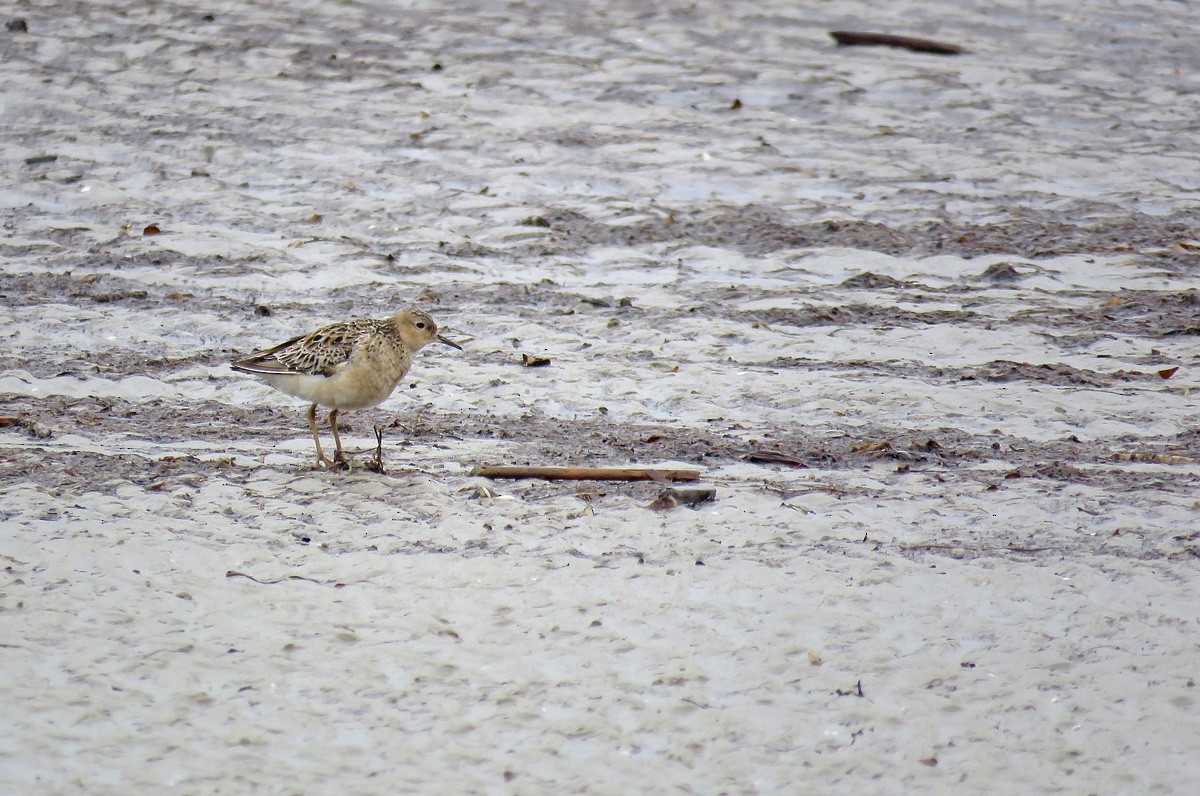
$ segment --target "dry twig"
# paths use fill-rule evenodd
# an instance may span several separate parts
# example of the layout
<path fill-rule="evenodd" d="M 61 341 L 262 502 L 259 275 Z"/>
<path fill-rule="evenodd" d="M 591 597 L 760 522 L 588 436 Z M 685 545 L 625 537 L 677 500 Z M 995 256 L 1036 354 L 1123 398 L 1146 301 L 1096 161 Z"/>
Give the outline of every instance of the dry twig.
<path fill-rule="evenodd" d="M 958 45 L 922 38 L 881 33 L 848 31 L 831 31 L 830 34 L 840 46 L 863 45 L 881 45 L 898 47 L 918 52 L 949 55 L 962 53 L 965 49 Z"/>
<path fill-rule="evenodd" d="M 628 467 L 573 467 L 551 466 L 478 466 L 471 474 L 491 478 L 540 478 L 552 480 L 607 480 L 630 481 L 646 480 L 657 481 L 694 481 L 700 478 L 700 470 L 672 468 Z"/>

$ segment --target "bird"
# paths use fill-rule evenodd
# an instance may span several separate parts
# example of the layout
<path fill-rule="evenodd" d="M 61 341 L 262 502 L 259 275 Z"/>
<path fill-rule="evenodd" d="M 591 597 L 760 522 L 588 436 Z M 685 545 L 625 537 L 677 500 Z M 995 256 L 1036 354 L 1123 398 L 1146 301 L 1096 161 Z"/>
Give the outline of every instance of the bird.
<path fill-rule="evenodd" d="M 311 403 L 307 415 L 316 450 L 318 467 L 347 467 L 336 420 L 340 411 L 373 407 L 385 401 L 409 370 L 415 353 L 431 342 L 439 342 L 459 350 L 462 346 L 442 335 L 433 319 L 422 310 L 402 309 L 387 319 L 358 318 L 336 322 L 233 361 L 230 366 L 235 371 L 257 376 L 276 389 Z M 328 418 L 335 442 L 334 460 L 327 459 L 322 449 L 316 418 L 317 406 L 330 407 Z"/>

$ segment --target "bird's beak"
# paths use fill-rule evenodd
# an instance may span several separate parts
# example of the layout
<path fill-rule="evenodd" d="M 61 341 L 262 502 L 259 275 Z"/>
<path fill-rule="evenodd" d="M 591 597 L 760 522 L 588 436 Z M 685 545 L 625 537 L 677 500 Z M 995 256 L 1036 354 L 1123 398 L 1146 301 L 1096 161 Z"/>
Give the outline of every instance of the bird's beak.
<path fill-rule="evenodd" d="M 462 346 L 450 340 L 444 336 L 438 335 L 436 339 L 439 342 L 447 345 L 459 350 L 462 350 Z"/>

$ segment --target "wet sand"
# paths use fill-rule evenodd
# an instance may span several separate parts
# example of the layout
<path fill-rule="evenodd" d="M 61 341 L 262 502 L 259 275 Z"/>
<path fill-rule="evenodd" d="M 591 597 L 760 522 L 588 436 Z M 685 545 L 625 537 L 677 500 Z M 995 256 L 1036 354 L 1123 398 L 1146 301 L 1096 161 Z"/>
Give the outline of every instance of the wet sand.
<path fill-rule="evenodd" d="M 0 478 L 3 522 L 1 789 L 18 793 L 352 793 L 912 792 L 1179 793 L 1199 784 L 1196 646 L 1200 417 L 1193 384 L 1200 319 L 1193 21 L 1182 4 L 969 4 L 953 11 L 920 4 L 606 5 L 588 9 L 551 4 L 218 4 L 26 3 L 4 13 L 28 28 L 0 31 L 4 235 L 0 242 Z M 343 434 L 361 464 L 383 428 L 386 473 L 315 471 L 303 404 L 228 370 L 228 360 L 337 318 L 385 314 L 408 304 L 428 310 L 466 350 L 430 347 L 382 407 L 344 414 Z M 486 481 L 470 473 L 482 464 L 682 465 L 701 468 L 715 501 L 663 510 L 658 483 Z M 833 44 L 837 28 L 924 35 L 965 46 L 957 57 Z"/>

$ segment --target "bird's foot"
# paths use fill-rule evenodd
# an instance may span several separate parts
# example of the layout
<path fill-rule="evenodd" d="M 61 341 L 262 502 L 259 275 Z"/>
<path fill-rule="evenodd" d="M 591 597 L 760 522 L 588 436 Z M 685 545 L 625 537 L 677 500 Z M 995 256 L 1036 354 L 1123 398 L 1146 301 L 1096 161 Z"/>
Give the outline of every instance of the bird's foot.
<path fill-rule="evenodd" d="M 323 456 L 318 457 L 317 464 L 314 469 L 321 470 L 350 470 L 350 462 L 340 453 L 333 459 Z"/>

